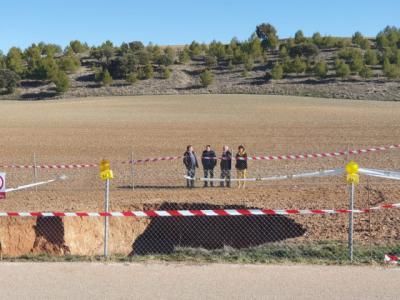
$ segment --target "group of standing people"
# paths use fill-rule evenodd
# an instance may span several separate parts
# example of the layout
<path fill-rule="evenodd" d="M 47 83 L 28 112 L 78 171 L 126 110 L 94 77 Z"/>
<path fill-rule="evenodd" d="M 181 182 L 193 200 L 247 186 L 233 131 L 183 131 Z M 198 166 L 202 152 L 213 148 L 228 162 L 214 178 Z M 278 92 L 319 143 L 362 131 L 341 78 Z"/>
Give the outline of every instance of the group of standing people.
<path fill-rule="evenodd" d="M 215 151 L 211 149 L 211 145 L 207 145 L 202 153 L 201 160 L 204 173 L 204 187 L 214 186 L 214 170 L 217 164 L 217 157 Z M 232 153 L 227 145 L 225 145 L 222 150 L 222 154 L 220 158 L 220 187 L 231 187 Z M 192 189 L 195 185 L 195 180 L 196 168 L 199 168 L 198 160 L 192 145 L 188 145 L 185 154 L 184 152 L 183 162 L 187 171 L 187 187 Z M 240 179 L 247 179 L 247 154 L 243 145 L 240 145 L 235 157 L 236 159 L 235 167 L 237 172 L 238 188 L 245 188 L 245 181 Z"/>

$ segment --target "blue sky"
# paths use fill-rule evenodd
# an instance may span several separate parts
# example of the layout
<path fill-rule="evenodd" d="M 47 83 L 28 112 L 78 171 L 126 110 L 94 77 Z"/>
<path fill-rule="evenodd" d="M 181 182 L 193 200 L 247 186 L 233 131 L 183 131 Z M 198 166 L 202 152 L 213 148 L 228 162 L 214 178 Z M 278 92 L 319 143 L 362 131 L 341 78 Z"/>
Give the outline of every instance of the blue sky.
<path fill-rule="evenodd" d="M 207 0 L 193 1 L 187 0 L 143 1 L 115 0 L 110 1 L 96 0 L 22 0 L 18 1 L 6 0 L 0 4 L 0 49 L 6 52 L 12 46 L 26 47 L 35 42 L 45 41 L 66 46 L 70 40 L 77 39 L 96 45 L 108 39 L 119 45 L 123 41 L 141 40 L 145 43 L 151 42 L 162 45 L 173 44 L 185 44 L 195 40 L 202 42 L 208 42 L 213 40 L 228 41 L 235 36 L 242 40 L 248 38 L 255 29 L 256 25 L 263 22 L 269 22 L 277 28 L 280 37 L 292 36 L 300 28 L 307 36 L 317 31 L 326 34 L 338 36 L 349 36 L 358 30 L 367 36 L 374 36 L 387 25 L 400 26 L 400 0 L 382 0 L 378 1 L 364 0 L 333 0 L 329 1 L 317 0 L 289 0 L 285 1 L 253 0 L 232 1 L 220 0 Z"/>

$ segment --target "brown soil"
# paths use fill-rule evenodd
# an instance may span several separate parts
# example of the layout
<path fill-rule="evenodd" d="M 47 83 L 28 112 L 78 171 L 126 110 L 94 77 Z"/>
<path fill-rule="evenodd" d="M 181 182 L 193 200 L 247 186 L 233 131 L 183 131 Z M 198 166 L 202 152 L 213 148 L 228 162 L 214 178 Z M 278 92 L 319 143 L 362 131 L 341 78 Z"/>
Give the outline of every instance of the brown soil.
<path fill-rule="evenodd" d="M 342 178 L 322 178 L 248 184 L 246 190 L 213 188 L 184 189 L 183 169 L 181 161 L 150 163 L 135 166 L 135 191 L 131 189 L 132 179 L 130 165 L 117 163 L 130 159 L 132 150 L 135 159 L 182 154 L 187 144 L 193 144 L 198 154 L 208 142 L 219 152 L 224 143 L 236 148 L 240 144 L 245 144 L 250 155 L 256 155 L 321 152 L 399 143 L 400 129 L 399 123 L 400 105 L 390 102 L 333 100 L 272 96 L 226 95 L 187 96 L 153 96 L 63 100 L 54 102 L 2 102 L 2 141 L 0 149 L 1 164 L 31 164 L 34 151 L 38 164 L 75 163 L 97 163 L 104 157 L 110 159 L 116 178 L 112 181 L 111 196 L 111 210 L 121 210 L 182 208 L 224 208 L 233 207 L 284 208 L 346 208 L 348 204 L 347 188 Z M 103 211 L 103 184 L 98 177 L 98 169 L 79 170 L 39 170 L 38 180 L 53 178 L 66 173 L 68 180 L 26 191 L 11 193 L 0 204 L 0 211 Z M 101 253 L 102 219 L 64 218 L 64 237 L 51 245 L 58 245 L 54 253 Z M 289 218 L 297 224 L 285 222 L 285 226 L 300 239 L 346 239 L 346 216 L 297 216 Z M 357 217 L 356 239 L 367 242 L 395 242 L 399 237 L 400 214 L 396 211 Z M 346 157 L 300 161 L 255 161 L 249 163 L 249 176 L 286 174 L 345 166 Z M 151 238 L 153 233 L 147 229 L 157 229 L 158 236 L 167 236 L 172 224 L 154 224 L 148 228 L 149 221 L 119 220 L 113 219 L 111 228 L 118 248 L 115 252 L 129 253 L 137 236 L 144 232 Z M 391 181 L 362 178 L 357 190 L 356 207 L 360 208 L 390 202 L 399 202 L 400 188 Z M 7 245 L 4 226 L 22 223 L 26 224 L 19 232 L 29 238 L 27 250 L 48 249 L 33 231 L 37 220 L 8 218 L 0 220 L 5 225 L 0 228 L 3 248 L 12 249 L 23 246 Z M 354 157 L 362 166 L 400 170 L 400 150 L 391 150 Z M 7 183 L 9 187 L 32 182 L 32 170 L 7 170 Z M 257 236 L 254 240 L 263 241 L 263 231 L 275 226 L 267 220 L 261 220 L 258 229 L 250 233 Z M 222 223 L 212 228 L 236 231 L 241 229 L 238 223 L 227 229 Z M 207 248 L 213 238 L 211 234 L 200 245 Z M 240 241 L 230 238 L 231 246 L 239 246 Z M 191 230 L 200 224 L 185 224 Z M 186 245 L 193 246 L 194 242 L 188 237 Z M 176 242 L 177 236 L 170 236 L 170 241 Z"/>

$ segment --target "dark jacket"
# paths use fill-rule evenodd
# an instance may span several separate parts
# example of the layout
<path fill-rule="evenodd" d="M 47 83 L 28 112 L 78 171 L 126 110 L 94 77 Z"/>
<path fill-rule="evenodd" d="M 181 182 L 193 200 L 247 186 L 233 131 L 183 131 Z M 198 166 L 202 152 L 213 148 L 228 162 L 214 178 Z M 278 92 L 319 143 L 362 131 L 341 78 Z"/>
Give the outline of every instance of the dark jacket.
<path fill-rule="evenodd" d="M 193 166 L 189 151 L 186 151 L 183 156 L 183 162 L 187 169 L 191 169 L 198 168 L 198 163 L 197 158 L 195 152 L 193 152 L 193 154 L 195 158 L 195 163 Z"/>
<path fill-rule="evenodd" d="M 222 155 L 220 164 L 221 170 L 231 170 L 232 154 L 229 150 L 227 152 L 223 152 Z"/>
<path fill-rule="evenodd" d="M 237 170 L 243 170 L 247 169 L 247 154 L 248 153 L 244 152 L 241 154 L 238 152 L 236 155 L 236 164 L 235 166 Z"/>
<path fill-rule="evenodd" d="M 204 150 L 202 154 L 202 164 L 204 169 L 207 170 L 212 170 L 216 166 L 217 162 L 215 151 L 211 150 L 210 151 Z"/>

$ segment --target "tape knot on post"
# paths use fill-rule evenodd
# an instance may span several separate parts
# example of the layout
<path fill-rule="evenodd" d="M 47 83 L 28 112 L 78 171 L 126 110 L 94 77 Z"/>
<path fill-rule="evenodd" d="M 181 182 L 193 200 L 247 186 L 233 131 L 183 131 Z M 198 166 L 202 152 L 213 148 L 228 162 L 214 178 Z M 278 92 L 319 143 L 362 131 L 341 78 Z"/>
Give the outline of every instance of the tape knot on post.
<path fill-rule="evenodd" d="M 346 166 L 345 168 L 347 173 L 346 180 L 348 184 L 358 184 L 359 182 L 359 177 L 358 170 L 359 172 L 359 167 L 357 163 L 353 161 L 350 161 Z"/>

